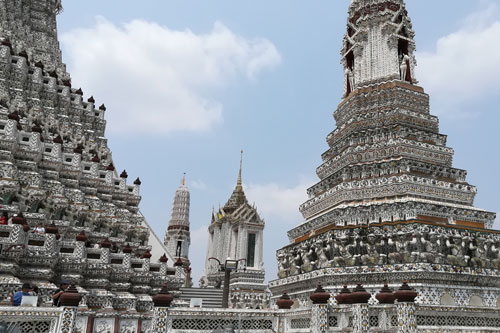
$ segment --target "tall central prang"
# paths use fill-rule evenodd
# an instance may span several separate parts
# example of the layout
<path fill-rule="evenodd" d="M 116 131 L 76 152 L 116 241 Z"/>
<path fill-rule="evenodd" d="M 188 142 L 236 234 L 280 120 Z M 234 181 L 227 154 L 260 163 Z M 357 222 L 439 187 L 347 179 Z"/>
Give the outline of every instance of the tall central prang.
<path fill-rule="evenodd" d="M 273 295 L 278 296 L 284 291 L 294 294 L 305 302 L 316 282 L 321 281 L 334 293 L 344 284 L 363 283 L 376 290 L 386 281 L 397 285 L 408 279 L 420 293 L 419 302 L 427 304 L 439 304 L 443 298 L 454 304 L 467 304 L 472 296 L 478 296 L 483 305 L 492 306 L 499 297 L 500 239 L 498 232 L 491 229 L 496 214 L 473 207 L 476 188 L 466 182 L 466 171 L 452 167 L 453 149 L 446 146 L 447 137 L 439 132 L 439 119 L 430 114 L 429 97 L 418 84 L 415 73 L 416 65 L 414 31 L 403 0 L 352 0 L 348 12 L 347 29 L 341 49 L 341 62 L 344 68 L 344 90 L 343 99 L 334 114 L 337 128 L 327 136 L 328 149 L 322 156 L 323 162 L 316 171 L 320 181 L 308 189 L 309 199 L 299 207 L 305 221 L 287 233 L 292 244 L 278 251 L 279 279 L 270 283 Z M 473 275 L 475 282 L 469 282 Z"/>
<path fill-rule="evenodd" d="M 62 61 L 57 34 L 57 15 L 62 9 L 61 0 L 0 0 L 0 172 L 0 212 L 3 221 L 0 225 L 0 300 L 8 300 L 8 295 L 17 291 L 26 283 L 38 289 L 38 303 L 43 306 L 59 304 L 59 297 L 53 298 L 53 291 L 65 281 L 77 284 L 79 293 L 84 296 L 80 307 L 92 307 L 93 316 L 78 314 L 76 329 L 64 329 L 53 322 L 50 326 L 62 332 L 91 331 L 93 326 L 101 331 L 116 331 L 124 325 L 135 331 L 151 326 L 151 318 L 141 315 L 130 317 L 120 323 L 121 313 L 149 312 L 154 306 L 153 298 L 168 281 L 171 292 L 180 293 L 178 289 L 188 280 L 188 273 L 177 266 L 164 245 L 155 234 L 139 210 L 141 180 L 137 179 L 129 184 L 127 171 L 119 173 L 105 134 L 107 112 L 104 103 L 98 108 L 94 97 L 84 98 L 84 92 L 74 84 Z M 32 328 L 22 328 L 35 332 L 49 331 L 36 315 L 30 316 Z"/>

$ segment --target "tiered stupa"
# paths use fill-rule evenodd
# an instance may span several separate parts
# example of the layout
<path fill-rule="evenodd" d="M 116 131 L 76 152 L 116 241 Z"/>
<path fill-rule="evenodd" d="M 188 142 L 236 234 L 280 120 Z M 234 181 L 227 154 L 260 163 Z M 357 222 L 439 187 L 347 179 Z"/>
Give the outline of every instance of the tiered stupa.
<path fill-rule="evenodd" d="M 264 282 L 265 272 L 263 265 L 263 234 L 265 223 L 260 217 L 255 206 L 249 204 L 242 186 L 242 167 L 240 159 L 240 167 L 236 186 L 231 196 L 225 205 L 217 211 L 213 211 L 209 230 L 209 237 L 207 249 L 207 260 L 205 268 L 205 274 L 202 281 L 206 278 L 207 284 L 211 287 L 223 282 L 225 273 L 220 271 L 217 262 L 208 258 L 217 258 L 223 265 L 227 259 L 240 260 L 238 271 L 231 273 L 230 292 L 230 298 L 231 306 L 235 308 L 267 308 L 270 296 L 267 290 L 267 286 Z"/>
<path fill-rule="evenodd" d="M 164 243 L 168 251 L 172 257 L 177 258 L 176 262 L 180 260 L 180 262 L 186 268 L 190 266 L 189 256 L 190 236 L 190 224 L 189 220 L 190 200 L 190 195 L 189 190 L 186 185 L 185 175 L 182 180 L 182 183 L 176 191 L 174 198 L 171 217 L 170 219 L 165 237 Z"/>
<path fill-rule="evenodd" d="M 173 290 L 183 283 L 181 274 L 166 264 L 174 265 L 173 257 L 168 261 L 163 245 L 149 227 L 139 210 L 141 180 L 128 184 L 126 171 L 118 173 L 105 137 L 105 105 L 97 106 L 93 96 L 85 99 L 82 90 L 74 87 L 62 61 L 57 36 L 56 15 L 62 9 L 60 0 L 16 1 L 0 0 L 0 170 L 1 211 L 8 215 L 9 225 L 0 225 L 0 298 L 5 299 L 10 292 L 18 290 L 24 281 L 39 287 L 43 303 L 51 303 L 50 295 L 62 279 L 77 283 L 84 297 L 83 304 L 93 308 L 143 310 L 152 309 L 152 297 L 166 281 Z"/>
<path fill-rule="evenodd" d="M 329 148 L 322 156 L 323 162 L 316 171 L 320 181 L 308 189 L 309 199 L 299 207 L 305 221 L 287 233 L 292 244 L 278 251 L 279 278 L 269 284 L 275 298 L 285 292 L 305 303 L 319 281 L 335 295 L 344 284 L 352 286 L 361 281 L 373 294 L 386 282 L 396 286 L 406 279 L 419 292 L 418 303 L 429 304 L 500 306 L 500 233 L 491 229 L 496 214 L 473 207 L 476 188 L 466 182 L 466 171 L 452 167 L 453 149 L 446 146 L 447 136 L 439 133 L 438 118 L 430 114 L 429 97 L 418 84 L 415 73 L 416 66 L 414 32 L 403 0 L 352 0 L 349 9 L 346 34 L 343 40 L 341 55 L 344 68 L 344 97 L 334 114 L 337 128 L 326 137 Z"/>

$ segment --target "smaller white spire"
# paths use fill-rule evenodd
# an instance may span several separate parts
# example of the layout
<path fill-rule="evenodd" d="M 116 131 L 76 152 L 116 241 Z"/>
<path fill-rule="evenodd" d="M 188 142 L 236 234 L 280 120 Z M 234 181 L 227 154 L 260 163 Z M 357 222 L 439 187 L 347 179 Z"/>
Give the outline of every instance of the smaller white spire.
<path fill-rule="evenodd" d="M 186 173 L 184 173 L 181 183 L 176 192 L 174 197 L 171 218 L 168 225 L 180 225 L 189 226 L 190 195 L 189 190 L 185 184 L 186 182 Z"/>
<path fill-rule="evenodd" d="M 173 257 L 181 258 L 186 265 L 189 265 L 188 254 L 189 256 L 190 236 L 190 230 L 189 232 L 190 224 L 189 218 L 190 202 L 190 192 L 186 185 L 186 173 L 184 173 L 181 183 L 175 193 L 172 210 L 171 217 L 169 221 L 167 230 L 164 242 L 170 255 Z"/>

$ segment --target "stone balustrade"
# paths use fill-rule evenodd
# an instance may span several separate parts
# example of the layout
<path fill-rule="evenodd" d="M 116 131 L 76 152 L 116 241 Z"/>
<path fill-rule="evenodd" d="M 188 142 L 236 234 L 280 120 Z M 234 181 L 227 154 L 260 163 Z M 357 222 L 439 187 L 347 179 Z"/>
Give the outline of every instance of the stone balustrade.
<path fill-rule="evenodd" d="M 229 332 L 246 332 L 259 333 L 276 332 L 280 333 L 325 332 L 406 332 L 466 332 L 470 333 L 489 332 L 500 332 L 500 309 L 486 309 L 482 307 L 438 306 L 423 306 L 410 303 L 398 303 L 383 305 L 366 305 L 367 312 L 364 319 L 356 314 L 356 308 L 360 304 L 334 305 L 325 305 L 326 311 L 318 315 L 326 315 L 327 327 L 317 327 L 318 307 L 284 310 L 258 310 L 165 308 L 166 317 L 165 321 L 166 333 L 205 333 L 218 332 L 231 325 L 235 331 L 226 330 Z M 74 333 L 85 332 L 99 332 L 103 331 L 134 333 L 149 332 L 155 319 L 152 311 L 133 313 L 128 312 L 95 310 L 79 307 L 74 318 Z M 18 327 L 21 332 L 44 332 L 55 333 L 61 331 L 65 308 L 0 307 L 0 324 Z M 410 328 L 400 330 L 410 322 L 415 322 L 414 331 Z M 356 320 L 364 320 L 366 323 L 357 323 Z"/>

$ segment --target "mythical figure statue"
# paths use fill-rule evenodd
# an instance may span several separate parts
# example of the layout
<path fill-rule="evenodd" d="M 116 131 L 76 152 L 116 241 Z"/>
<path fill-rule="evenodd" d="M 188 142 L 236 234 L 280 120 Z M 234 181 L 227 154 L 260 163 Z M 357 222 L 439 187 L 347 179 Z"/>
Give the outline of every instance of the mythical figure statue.
<path fill-rule="evenodd" d="M 491 266 L 492 268 L 496 269 L 500 269 L 500 240 L 497 240 L 496 242 L 493 240 L 491 240 L 490 250 Z"/>
<path fill-rule="evenodd" d="M 380 260 L 380 257 L 378 252 L 377 239 L 375 234 L 370 233 L 367 237 L 365 242 L 361 241 L 362 245 L 363 251 L 362 249 L 363 254 L 361 256 L 361 262 L 365 265 L 374 265 L 379 264 Z"/>
<path fill-rule="evenodd" d="M 346 66 L 345 72 L 347 88 L 346 91 L 346 95 L 350 94 L 354 89 L 354 84 L 355 84 L 353 72 L 352 72 L 351 68 L 347 67 Z"/>
<path fill-rule="evenodd" d="M 317 268 L 324 268 L 329 266 L 329 260 L 327 256 L 327 253 L 329 250 L 330 245 L 325 245 L 323 240 L 322 239 L 318 239 L 315 244 L 315 252 L 317 257 L 316 264 Z"/>
<path fill-rule="evenodd" d="M 110 161 L 111 159 L 110 152 L 108 148 L 107 148 L 105 144 L 101 144 L 103 145 L 100 145 L 97 152 L 98 152 L 98 155 L 102 162 L 103 161 Z"/>
<path fill-rule="evenodd" d="M 465 232 L 465 235 L 461 235 L 462 239 L 462 243 L 461 252 L 462 262 L 459 264 L 462 266 L 468 266 L 471 258 L 470 248 L 472 244 L 473 241 L 468 232 Z"/>
<path fill-rule="evenodd" d="M 411 253 L 411 261 L 414 263 L 418 262 L 421 256 L 424 252 L 424 244 L 426 241 L 423 235 L 417 230 L 416 230 L 412 238 L 408 243 L 408 245 L 412 248 L 410 249 Z"/>
<path fill-rule="evenodd" d="M 469 250 L 470 248 L 472 254 L 471 257 L 472 257 L 470 261 L 471 267 L 476 268 L 486 268 L 487 266 L 487 253 L 486 240 L 482 237 L 477 237 L 475 240 L 475 245 L 473 241 L 469 245 Z"/>
<path fill-rule="evenodd" d="M 446 258 L 446 263 L 450 265 L 458 265 L 463 266 L 464 260 L 465 259 L 462 253 L 462 250 L 463 244 L 461 235 L 457 234 L 456 234 L 446 241 L 446 245 L 449 251 L 449 253 Z"/>
<path fill-rule="evenodd" d="M 407 81 L 408 72 L 410 69 L 408 65 L 410 63 L 409 61 L 410 59 L 408 55 L 406 54 L 404 54 L 400 56 L 400 79 L 403 81 Z"/>
<path fill-rule="evenodd" d="M 351 266 L 355 265 L 355 256 L 354 258 L 356 244 L 351 243 L 351 237 L 347 236 L 343 236 L 345 237 L 341 239 L 342 246 L 341 244 L 340 251 L 340 258 L 335 261 L 341 263 L 342 263 L 346 266 Z M 339 264 L 340 267 L 343 264 Z"/>
<path fill-rule="evenodd" d="M 288 276 L 290 271 L 290 258 L 288 253 L 281 253 L 279 254 L 278 255 L 278 277 L 280 278 L 284 278 Z"/>
<path fill-rule="evenodd" d="M 340 245 L 338 241 L 334 241 L 332 242 L 333 246 L 330 246 L 331 253 L 330 256 L 330 266 L 339 266 L 339 263 L 342 257 L 341 250 L 342 245 Z"/>
<path fill-rule="evenodd" d="M 76 148 L 78 147 L 82 149 L 82 153 L 86 148 L 86 137 L 79 131 L 75 131 L 69 135 L 69 139 L 72 144 L 72 147 Z"/>
<path fill-rule="evenodd" d="M 460 232 L 438 227 L 434 227 L 406 227 L 394 229 L 386 228 L 384 230 L 370 229 L 365 236 L 364 232 L 334 231 L 320 235 L 284 252 L 278 254 L 278 276 L 282 278 L 328 267 L 345 267 L 363 265 L 370 266 L 374 265 L 419 263 L 444 264 L 455 266 L 469 266 L 476 269 L 485 268 L 500 269 L 500 241 L 495 234 L 487 236 L 479 234 L 473 236 L 468 231 Z"/>
<path fill-rule="evenodd" d="M 291 267 L 291 274 L 293 275 L 302 273 L 302 259 L 301 250 L 298 250 L 294 252 L 293 257 L 293 264 Z"/>
<path fill-rule="evenodd" d="M 377 251 L 379 255 L 379 263 L 382 264 L 387 264 L 388 252 L 388 240 L 386 236 L 384 236 L 386 235 L 382 236 L 377 244 Z"/>
<path fill-rule="evenodd" d="M 309 272 L 315 269 L 315 257 L 314 259 L 315 254 L 313 248 L 314 247 L 310 247 L 306 244 L 304 244 L 301 250 L 303 263 L 302 266 L 302 270 L 305 272 Z"/>
<path fill-rule="evenodd" d="M 424 250 L 421 254 L 421 257 L 424 262 L 431 263 L 435 263 L 437 264 L 442 263 L 442 254 L 439 253 L 440 241 L 436 232 L 430 232 L 428 235 L 428 240 L 424 237 L 421 238 L 421 240 Z"/>
<path fill-rule="evenodd" d="M 406 250 L 407 246 L 406 246 L 404 238 L 405 238 L 405 234 L 401 232 L 397 232 L 399 233 L 394 233 L 389 237 L 388 242 L 389 247 L 391 252 L 389 254 L 389 262 L 392 264 L 404 263 L 405 259 L 408 255 L 408 252 Z"/>

